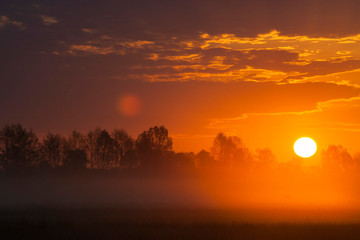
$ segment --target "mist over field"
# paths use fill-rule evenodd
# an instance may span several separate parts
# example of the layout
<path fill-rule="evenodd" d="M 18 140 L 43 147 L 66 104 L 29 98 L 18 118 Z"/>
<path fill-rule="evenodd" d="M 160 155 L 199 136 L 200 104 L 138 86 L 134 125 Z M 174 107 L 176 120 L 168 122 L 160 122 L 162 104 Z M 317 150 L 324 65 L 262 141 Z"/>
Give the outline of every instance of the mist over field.
<path fill-rule="evenodd" d="M 50 133 L 40 140 L 33 131 L 24 128 L 20 125 L 7 125 L 0 131 L 2 151 L 1 159 L 0 190 L 5 193 L 0 200 L 0 208 L 53 207 L 120 208 L 137 208 L 238 209 L 250 216 L 254 210 L 254 219 L 282 218 L 280 212 L 284 210 L 284 218 L 292 219 L 288 212 L 292 209 L 297 212 L 291 217 L 317 220 L 338 220 L 357 221 L 356 215 L 360 206 L 360 192 L 357 187 L 360 177 L 358 173 L 360 165 L 358 154 L 350 155 L 344 147 L 332 145 L 321 152 L 321 162 L 317 165 L 306 165 L 303 158 L 297 157 L 287 161 L 279 161 L 269 149 L 250 150 L 239 137 L 219 133 L 215 138 L 210 151 L 203 150 L 198 153 L 186 152 L 173 152 L 172 147 L 172 140 L 164 126 L 156 126 L 141 133 L 136 140 L 132 138 L 123 130 L 115 130 L 109 133 L 105 130 L 96 129 L 85 134 L 74 131 L 66 137 Z M 328 219 L 322 214 L 312 214 L 311 211 L 318 211 L 328 215 Z M 270 209 L 278 209 L 278 215 L 274 211 Z M 263 210 L 265 214 L 258 214 Z"/>
<path fill-rule="evenodd" d="M 86 134 L 74 132 L 65 137 L 51 133 L 39 140 L 31 130 L 27 130 L 20 125 L 7 125 L 0 131 L 2 151 L 2 170 L 0 174 L 0 191 L 4 193 L 0 200 L 0 208 L 4 210 L 9 209 L 93 209 L 133 210 L 139 214 L 139 209 L 153 210 L 152 216 L 157 216 L 156 209 L 168 212 L 161 217 L 175 217 L 176 210 L 184 209 L 182 217 L 210 219 L 209 213 L 213 213 L 221 219 L 236 219 L 240 221 L 271 222 L 291 221 L 332 222 L 359 222 L 360 194 L 357 184 L 360 180 L 358 155 L 351 156 L 343 146 L 332 145 L 321 152 L 321 162 L 317 165 L 306 165 L 300 156 L 287 161 L 278 161 L 269 149 L 259 149 L 255 151 L 248 148 L 239 137 L 219 133 L 215 138 L 210 151 L 203 150 L 198 153 L 174 152 L 172 148 L 172 141 L 166 128 L 157 126 L 141 133 L 135 141 L 123 130 L 115 130 L 109 134 L 106 130 L 97 129 Z M 191 216 L 194 210 L 199 211 L 198 216 Z"/>

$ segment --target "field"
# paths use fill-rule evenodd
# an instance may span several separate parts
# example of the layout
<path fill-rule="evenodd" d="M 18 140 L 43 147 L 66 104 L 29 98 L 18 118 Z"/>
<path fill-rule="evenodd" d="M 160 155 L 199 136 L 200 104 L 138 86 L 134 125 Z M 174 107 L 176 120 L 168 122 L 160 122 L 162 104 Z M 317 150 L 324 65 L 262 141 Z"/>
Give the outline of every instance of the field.
<path fill-rule="evenodd" d="M 0 229 L 2 239 L 279 239 L 360 239 L 360 225 L 349 223 L 325 223 L 300 221 L 284 222 L 248 222 L 233 216 L 227 218 L 224 213 L 219 211 L 167 209 L 158 210 L 134 209 L 121 210 L 107 209 L 100 210 L 80 209 L 38 209 L 34 208 L 19 210 L 1 210 Z"/>

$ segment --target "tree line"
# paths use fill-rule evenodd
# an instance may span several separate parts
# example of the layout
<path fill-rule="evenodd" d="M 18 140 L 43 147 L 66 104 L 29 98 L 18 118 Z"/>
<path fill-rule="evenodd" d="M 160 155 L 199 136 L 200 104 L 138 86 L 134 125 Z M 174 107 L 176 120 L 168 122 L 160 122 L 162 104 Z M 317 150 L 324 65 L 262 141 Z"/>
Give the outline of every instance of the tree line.
<path fill-rule="evenodd" d="M 204 168 L 220 167 L 250 169 L 271 169 L 278 168 L 285 165 L 278 162 L 270 149 L 258 149 L 254 152 L 250 151 L 238 136 L 230 136 L 220 133 L 215 137 L 210 151 L 202 150 L 196 154 L 192 152 L 173 152 L 173 139 L 169 137 L 168 130 L 163 126 L 154 126 L 143 132 L 134 140 L 124 129 L 115 129 L 110 132 L 104 129 L 97 128 L 84 134 L 74 130 L 66 136 L 50 133 L 40 138 L 31 130 L 26 129 L 20 124 L 9 124 L 0 129 L 0 167 L 2 171 L 22 170 L 31 168 L 50 169 L 85 170 L 83 169 L 102 170 L 141 168 L 146 169 L 167 169 L 172 167 L 183 168 Z M 360 154 L 351 156 L 344 147 L 332 145 L 322 152 L 322 165 L 323 169 L 346 171 L 359 168 Z M 286 164 L 294 165 L 295 161 Z"/>
<path fill-rule="evenodd" d="M 3 170 L 23 169 L 32 167 L 51 168 L 82 169 L 98 169 L 107 170 L 115 168 L 130 168 L 145 164 L 145 156 L 152 157 L 152 160 L 161 158 L 172 151 L 172 140 L 168 135 L 168 130 L 163 126 L 156 126 L 140 134 L 136 140 L 131 137 L 125 130 L 119 129 L 115 129 L 109 133 L 106 129 L 97 128 L 84 134 L 77 131 L 73 131 L 65 137 L 59 134 L 49 133 L 41 139 L 32 130 L 28 130 L 19 124 L 12 124 L 6 125 L 0 130 L 0 163 Z"/>

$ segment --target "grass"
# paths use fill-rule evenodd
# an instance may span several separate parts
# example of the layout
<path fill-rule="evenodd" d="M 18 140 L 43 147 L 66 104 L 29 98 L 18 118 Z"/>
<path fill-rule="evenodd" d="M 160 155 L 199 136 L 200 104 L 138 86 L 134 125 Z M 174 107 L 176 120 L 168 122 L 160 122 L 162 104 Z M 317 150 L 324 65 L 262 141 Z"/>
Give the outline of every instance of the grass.
<path fill-rule="evenodd" d="M 156 214 L 151 211 L 133 210 L 119 211 L 115 210 L 63 209 L 52 210 L 46 209 L 29 209 L 27 210 L 2 210 L 0 216 L 0 233 L 1 239 L 123 239 L 201 239 L 242 239 L 246 240 L 275 239 L 279 240 L 286 239 L 325 239 L 329 240 L 338 239 L 360 239 L 360 225 L 348 223 L 259 223 L 250 223 L 242 221 L 234 221 L 199 218 L 178 219 L 175 215 L 164 216 L 166 211 Z M 189 215 L 197 213 L 193 212 Z"/>

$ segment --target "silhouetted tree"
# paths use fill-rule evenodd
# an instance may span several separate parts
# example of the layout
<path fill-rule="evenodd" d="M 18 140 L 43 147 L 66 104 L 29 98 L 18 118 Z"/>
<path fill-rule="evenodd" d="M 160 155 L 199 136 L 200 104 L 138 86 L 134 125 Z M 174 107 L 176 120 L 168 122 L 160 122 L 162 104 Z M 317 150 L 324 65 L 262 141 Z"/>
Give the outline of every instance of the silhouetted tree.
<path fill-rule="evenodd" d="M 112 168 L 114 159 L 115 159 L 114 142 L 110 135 L 109 134 L 106 130 L 102 130 L 98 136 L 97 137 L 96 142 L 95 153 L 97 165 L 98 168 L 103 169 L 108 169 Z"/>
<path fill-rule="evenodd" d="M 345 172 L 346 171 L 354 169 L 356 165 L 355 161 L 352 157 L 348 152 L 347 149 L 340 145 L 329 145 L 327 149 L 322 152 L 322 165 L 325 170 L 335 171 L 338 170 Z"/>
<path fill-rule="evenodd" d="M 47 161 L 50 166 L 54 168 L 57 167 L 61 166 L 64 158 L 65 152 L 65 143 L 66 143 L 65 139 L 58 134 L 56 134 L 48 133 L 43 139 L 41 146 L 42 154 L 42 160 Z"/>
<path fill-rule="evenodd" d="M 255 166 L 256 168 L 265 169 L 271 169 L 275 168 L 276 164 L 276 160 L 275 156 L 270 149 L 266 148 L 264 149 L 257 149 L 256 152 L 255 157 L 256 163 L 255 161 L 256 166 Z"/>
<path fill-rule="evenodd" d="M 97 156 L 96 158 L 97 150 L 97 139 L 99 138 L 101 131 L 101 129 L 99 128 L 94 129 L 96 130 L 90 131 L 89 131 L 87 135 L 84 138 L 85 144 L 85 148 L 87 155 L 90 169 L 93 169 L 97 167 Z"/>
<path fill-rule="evenodd" d="M 235 141 L 237 146 L 234 156 L 234 162 L 235 166 L 239 166 L 245 168 L 251 167 L 253 161 L 253 157 L 251 152 L 243 143 L 240 138 L 236 137 L 234 138 L 236 138 L 240 140 L 241 141 Z"/>
<path fill-rule="evenodd" d="M 205 150 L 201 150 L 200 152 L 196 154 L 196 163 L 197 167 L 202 168 L 207 168 L 216 166 L 216 162 L 213 156 L 209 152 Z"/>
<path fill-rule="evenodd" d="M 174 166 L 181 169 L 186 169 L 188 170 L 192 168 L 195 168 L 196 156 L 193 152 L 181 152 L 177 153 L 173 152 L 171 158 L 173 161 L 174 159 Z"/>
<path fill-rule="evenodd" d="M 355 168 L 358 169 L 360 168 L 360 153 L 358 152 L 354 155 L 353 160 L 354 158 Z"/>
<path fill-rule="evenodd" d="M 69 170 L 75 170 L 77 171 L 82 170 L 86 170 L 87 160 L 86 154 L 84 150 L 77 149 L 75 150 L 69 150 L 66 152 L 66 156 L 64 160 L 63 167 L 64 169 Z"/>
<path fill-rule="evenodd" d="M 135 164 L 130 161 L 134 160 L 134 141 L 124 130 L 114 129 L 111 135 L 114 141 L 115 161 L 115 168 L 122 167 L 128 167 L 133 165 Z"/>
<path fill-rule="evenodd" d="M 148 167 L 157 167 L 160 165 L 165 164 L 165 160 L 168 155 L 172 150 L 172 138 L 168 136 L 168 130 L 164 126 L 156 127 L 151 128 L 147 131 L 145 131 L 139 135 L 136 141 L 136 149 L 140 157 L 141 164 L 142 164 Z"/>
<path fill-rule="evenodd" d="M 66 140 L 66 146 L 67 150 L 85 150 L 85 137 L 79 132 L 75 130 L 71 132 Z"/>
<path fill-rule="evenodd" d="M 220 133 L 215 137 L 211 151 L 213 157 L 220 163 L 226 166 L 231 167 L 235 165 L 243 165 L 251 160 L 251 155 L 249 149 L 245 147 L 240 138 L 236 136 L 231 136 L 227 137 L 224 133 Z"/>
<path fill-rule="evenodd" d="M 4 168 L 9 169 L 20 169 L 28 167 L 32 165 L 36 165 L 38 160 L 39 147 L 38 140 L 37 136 L 30 130 L 29 131 L 24 128 L 19 124 L 5 125 L 0 131 L 0 152 L 2 156 L 2 164 Z"/>

